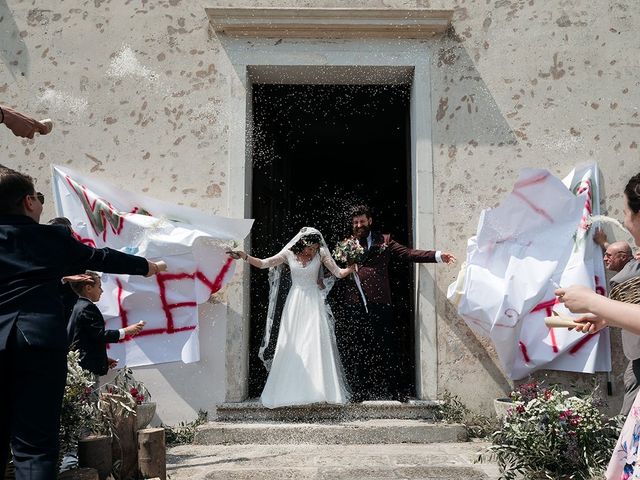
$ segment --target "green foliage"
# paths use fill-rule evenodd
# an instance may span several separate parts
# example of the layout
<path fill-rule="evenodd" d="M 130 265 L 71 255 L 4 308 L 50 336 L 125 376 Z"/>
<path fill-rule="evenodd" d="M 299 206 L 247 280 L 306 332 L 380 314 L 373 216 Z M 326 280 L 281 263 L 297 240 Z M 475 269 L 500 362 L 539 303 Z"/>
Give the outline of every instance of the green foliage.
<path fill-rule="evenodd" d="M 467 429 L 469 437 L 476 438 L 486 438 L 498 429 L 499 423 L 495 418 L 471 412 L 461 401 L 458 397 L 445 390 L 442 395 L 440 407 L 436 418 L 447 423 L 459 423 L 464 424 Z"/>
<path fill-rule="evenodd" d="M 529 478 L 567 479 L 586 480 L 601 475 L 608 462 L 621 428 L 621 418 L 607 418 L 598 409 L 599 403 L 592 393 L 581 396 L 573 396 L 558 386 L 544 387 L 536 381 L 523 385 L 511 395 L 515 405 L 505 418 L 501 428 L 491 436 L 492 444 L 479 460 L 489 458 L 497 460 L 503 480 L 512 480 L 520 477 Z"/>
<path fill-rule="evenodd" d="M 113 381 L 110 385 L 120 392 L 125 392 L 137 404 L 143 403 L 149 400 L 151 396 L 148 390 L 144 384 L 134 378 L 132 370 L 126 366 L 118 371 Z"/>
<path fill-rule="evenodd" d="M 450 423 L 462 423 L 463 419 L 469 414 L 468 408 L 462 403 L 458 397 L 445 390 L 442 395 L 440 408 L 437 413 L 437 419 Z"/>
<path fill-rule="evenodd" d="M 203 424 L 207 421 L 207 412 L 199 410 L 197 418 L 190 422 L 182 422 L 177 426 L 160 425 L 165 429 L 165 440 L 168 447 L 193 443 L 197 427 Z"/>
<path fill-rule="evenodd" d="M 79 439 L 85 434 L 99 428 L 100 419 L 96 412 L 95 405 L 92 399 L 93 391 L 93 376 L 79 365 L 79 352 L 73 351 L 68 353 L 67 360 L 68 371 L 62 406 L 60 430 L 60 452 L 62 456 L 75 450 Z"/>

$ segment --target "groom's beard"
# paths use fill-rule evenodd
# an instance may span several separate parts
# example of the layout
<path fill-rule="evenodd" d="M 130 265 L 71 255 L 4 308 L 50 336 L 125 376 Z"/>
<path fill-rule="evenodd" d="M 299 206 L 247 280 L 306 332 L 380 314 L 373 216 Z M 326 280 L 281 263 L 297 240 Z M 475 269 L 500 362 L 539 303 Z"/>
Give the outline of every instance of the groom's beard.
<path fill-rule="evenodd" d="M 354 228 L 353 232 L 356 237 L 360 239 L 362 239 L 367 238 L 371 230 L 372 229 L 369 226 L 365 227 Z"/>

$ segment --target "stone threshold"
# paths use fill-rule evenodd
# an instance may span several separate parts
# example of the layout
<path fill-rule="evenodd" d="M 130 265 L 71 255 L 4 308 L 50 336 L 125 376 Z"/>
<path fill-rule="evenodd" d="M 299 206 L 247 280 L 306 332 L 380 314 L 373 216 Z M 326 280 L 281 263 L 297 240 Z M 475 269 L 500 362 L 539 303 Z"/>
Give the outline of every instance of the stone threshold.
<path fill-rule="evenodd" d="M 257 398 L 245 402 L 229 403 L 223 403 L 216 406 L 215 411 L 211 418 L 216 421 L 223 422 L 340 422 L 352 420 L 385 419 L 410 419 L 435 420 L 441 402 L 425 400 L 412 400 L 402 403 L 398 401 L 368 401 L 343 405 L 317 404 L 283 407 L 271 409 L 264 407 Z"/>
<path fill-rule="evenodd" d="M 344 445 L 363 444 L 381 444 L 463 442 L 468 440 L 466 428 L 459 424 L 436 423 L 430 420 L 410 419 L 370 419 L 331 423 L 297 423 L 263 422 L 240 423 L 234 422 L 209 422 L 197 428 L 194 444 L 207 445 L 218 445 L 257 444 L 262 445 L 285 444 L 340 444 Z"/>

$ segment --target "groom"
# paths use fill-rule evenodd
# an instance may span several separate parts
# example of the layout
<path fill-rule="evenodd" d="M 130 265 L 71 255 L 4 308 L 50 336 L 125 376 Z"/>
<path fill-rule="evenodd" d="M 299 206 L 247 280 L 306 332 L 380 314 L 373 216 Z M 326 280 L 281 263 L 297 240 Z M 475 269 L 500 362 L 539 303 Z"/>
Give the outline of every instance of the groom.
<path fill-rule="evenodd" d="M 365 250 L 365 254 L 358 267 L 358 274 L 366 303 L 366 310 L 361 294 L 354 281 L 348 281 L 345 287 L 345 318 L 348 340 L 341 342 L 350 352 L 345 357 L 345 369 L 350 386 L 353 391 L 353 401 L 378 399 L 400 398 L 398 379 L 402 376 L 398 370 L 399 358 L 396 343 L 396 332 L 389 277 L 389 266 L 391 262 L 440 263 L 454 263 L 456 258 L 450 253 L 437 251 L 410 249 L 393 240 L 390 235 L 372 230 L 373 218 L 369 207 L 361 204 L 350 209 L 350 216 L 353 235 Z"/>

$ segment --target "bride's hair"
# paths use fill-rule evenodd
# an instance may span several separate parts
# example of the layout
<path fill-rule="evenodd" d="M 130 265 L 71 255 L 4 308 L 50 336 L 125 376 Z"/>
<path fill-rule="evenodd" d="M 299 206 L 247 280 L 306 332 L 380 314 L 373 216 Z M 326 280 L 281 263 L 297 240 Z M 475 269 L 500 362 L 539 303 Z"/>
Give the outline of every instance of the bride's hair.
<path fill-rule="evenodd" d="M 309 235 L 302 236 L 295 244 L 290 247 L 290 249 L 295 255 L 303 251 L 306 247 L 317 244 L 319 245 L 321 243 L 321 239 L 320 235 L 316 234 L 307 234 Z"/>

